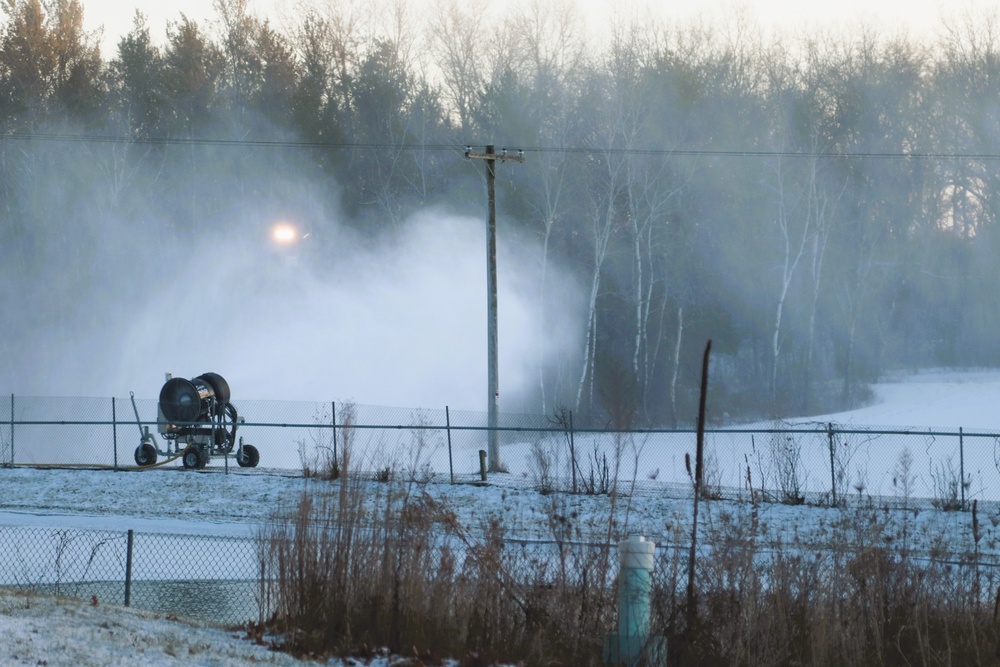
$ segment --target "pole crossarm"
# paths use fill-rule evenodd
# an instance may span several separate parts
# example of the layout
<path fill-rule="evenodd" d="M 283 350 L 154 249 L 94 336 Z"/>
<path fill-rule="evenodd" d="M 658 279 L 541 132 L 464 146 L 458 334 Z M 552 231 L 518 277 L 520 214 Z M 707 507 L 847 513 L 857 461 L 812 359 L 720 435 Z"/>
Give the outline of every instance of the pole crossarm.
<path fill-rule="evenodd" d="M 471 159 L 483 159 L 493 161 L 525 163 L 524 150 L 518 150 L 511 152 L 504 148 L 498 153 L 490 153 L 492 152 L 481 153 L 473 151 L 471 146 L 466 146 L 465 157 Z"/>

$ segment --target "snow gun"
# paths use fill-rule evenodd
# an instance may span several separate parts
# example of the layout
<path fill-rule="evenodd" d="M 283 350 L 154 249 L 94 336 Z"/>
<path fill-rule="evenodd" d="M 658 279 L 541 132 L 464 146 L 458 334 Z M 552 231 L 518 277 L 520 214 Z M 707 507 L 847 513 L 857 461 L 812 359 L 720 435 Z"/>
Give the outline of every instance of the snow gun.
<path fill-rule="evenodd" d="M 235 406 L 230 400 L 230 389 L 226 380 L 218 373 L 206 373 L 190 380 L 168 375 L 159 395 L 157 424 L 159 433 L 167 443 L 163 450 L 155 435 L 141 423 L 133 394 L 132 404 L 140 430 L 140 443 L 134 454 L 136 464 L 141 467 L 155 465 L 158 456 L 181 458 L 184 469 L 203 469 L 212 457 L 227 456 L 235 452 L 235 460 L 240 467 L 256 467 L 259 462 L 259 453 L 255 446 L 244 444 L 242 436 L 237 441 L 237 427 L 242 422 Z"/>

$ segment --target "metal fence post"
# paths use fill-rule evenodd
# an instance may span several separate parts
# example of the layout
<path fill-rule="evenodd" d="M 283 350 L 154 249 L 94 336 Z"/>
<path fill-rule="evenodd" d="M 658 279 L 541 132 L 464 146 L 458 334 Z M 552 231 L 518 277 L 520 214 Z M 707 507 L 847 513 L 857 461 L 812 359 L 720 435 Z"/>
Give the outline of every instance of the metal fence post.
<path fill-rule="evenodd" d="M 959 438 L 960 460 L 960 484 L 959 484 L 961 492 L 961 509 L 964 511 L 966 507 L 965 490 L 964 459 L 964 439 L 963 428 L 959 426 Z"/>
<path fill-rule="evenodd" d="M 127 545 L 126 564 L 125 589 L 124 606 L 129 608 L 131 600 L 132 569 L 133 555 L 133 549 L 134 531 L 130 528 L 127 532 Z"/>
<path fill-rule="evenodd" d="M 116 406 L 116 401 L 115 397 L 112 397 L 112 416 L 113 438 L 113 453 L 114 469 L 117 470 L 118 468 L 117 433 Z"/>
<path fill-rule="evenodd" d="M 575 451 L 574 431 L 573 422 L 573 413 L 571 409 L 569 412 L 569 440 L 571 459 L 572 489 L 574 494 L 578 493 L 577 482 Z"/>
<path fill-rule="evenodd" d="M 14 425 L 15 403 L 14 395 L 12 392 L 10 400 L 10 465 L 13 466 L 15 461 L 14 436 Z"/>
<path fill-rule="evenodd" d="M 453 463 L 452 446 L 450 426 L 450 414 L 448 405 L 446 407 L 446 426 L 447 440 L 449 464 L 450 476 L 450 483 L 455 484 L 454 476 Z"/>
<path fill-rule="evenodd" d="M 837 485 L 835 467 L 835 446 L 834 431 L 832 423 L 831 421 L 827 426 L 828 442 L 830 458 L 831 479 L 832 499 L 832 503 L 834 507 L 838 506 L 837 491 Z"/>
<path fill-rule="evenodd" d="M 331 406 L 332 414 L 331 418 L 333 434 L 333 462 L 335 467 L 339 470 L 339 464 L 337 446 L 336 414 L 335 402 L 331 402 Z"/>
<path fill-rule="evenodd" d="M 262 627 L 266 619 L 265 616 L 270 607 L 269 602 L 269 597 L 267 594 L 266 569 L 266 559 L 262 556 L 260 563 L 260 602 L 258 608 L 258 624 Z"/>

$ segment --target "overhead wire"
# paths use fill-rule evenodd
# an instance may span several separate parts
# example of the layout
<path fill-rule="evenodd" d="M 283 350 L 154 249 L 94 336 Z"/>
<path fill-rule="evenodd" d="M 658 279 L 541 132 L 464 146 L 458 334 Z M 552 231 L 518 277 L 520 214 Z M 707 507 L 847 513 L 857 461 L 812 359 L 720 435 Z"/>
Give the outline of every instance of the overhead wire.
<path fill-rule="evenodd" d="M 605 155 L 626 156 L 734 158 L 876 160 L 967 161 L 1000 161 L 1000 153 L 949 153 L 915 152 L 859 151 L 796 151 L 745 149 L 640 148 L 583 146 L 548 146 L 518 147 L 524 153 L 558 153 L 580 155 Z M 464 152 L 469 144 L 428 144 L 361 142 L 341 142 L 163 137 L 131 137 L 120 135 L 51 133 L 37 132 L 9 132 L 1 135 L 2 139 L 20 141 L 45 141 L 75 143 L 130 143 L 148 145 L 173 145 L 266 148 L 282 148 L 335 150 Z"/>

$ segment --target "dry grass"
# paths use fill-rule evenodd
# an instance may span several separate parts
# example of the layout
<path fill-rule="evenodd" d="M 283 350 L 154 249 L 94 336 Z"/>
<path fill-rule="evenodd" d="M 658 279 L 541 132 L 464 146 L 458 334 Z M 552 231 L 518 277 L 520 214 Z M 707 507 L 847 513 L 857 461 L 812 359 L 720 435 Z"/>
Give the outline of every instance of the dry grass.
<path fill-rule="evenodd" d="M 699 558 L 697 623 L 688 628 L 676 595 L 678 564 L 671 558 L 660 559 L 654 596 L 656 630 L 668 637 L 671 664 L 781 666 L 806 665 L 1000 665 L 1000 643 L 994 606 L 998 582 L 994 569 L 978 566 L 978 553 L 971 542 L 967 551 L 956 546 L 935 544 L 930 553 L 915 554 L 911 548 L 915 535 L 900 535 L 908 529 L 889 522 L 883 508 L 863 507 L 843 511 L 834 532 L 834 542 L 822 551 L 802 543 L 770 544 L 761 538 L 752 512 L 740 516 L 724 515 L 713 524 L 709 538 L 710 552 Z M 924 535 L 920 542 L 933 544 L 932 536 Z"/>
<path fill-rule="evenodd" d="M 266 577 L 276 611 L 268 625 L 285 649 L 304 656 L 347 655 L 382 647 L 431 665 L 441 657 L 461 657 L 468 666 L 498 662 L 531 665 L 600 666 L 603 637 L 616 628 L 616 548 L 585 544 L 565 493 L 544 495 L 552 541 L 542 545 L 510 540 L 501 517 L 485 517 L 479 527 L 459 526 L 454 515 L 423 492 L 422 482 L 403 470 L 381 485 L 347 473 L 334 482 L 317 483 L 260 534 Z M 1000 665 L 1000 636 L 997 632 L 1000 578 L 982 562 L 979 521 L 973 512 L 968 545 L 955 545 L 916 533 L 916 522 L 891 520 L 888 510 L 864 503 L 837 510 L 831 538 L 821 545 L 804 537 L 779 542 L 759 524 L 757 506 L 708 503 L 707 525 L 698 544 L 696 613 L 688 614 L 686 589 L 690 527 L 676 524 L 659 546 L 652 595 L 652 632 L 668 638 L 669 665 L 793 666 L 798 665 Z M 607 535 L 611 544 L 626 535 L 609 515 Z M 949 520 L 969 521 L 969 514 L 948 513 Z"/>
<path fill-rule="evenodd" d="M 561 503 L 562 494 L 553 494 L 550 508 L 553 543 L 541 545 L 508 541 L 501 517 L 484 517 L 480 526 L 461 526 L 450 512 L 424 493 L 426 478 L 418 461 L 408 461 L 378 483 L 351 470 L 351 432 L 345 429 L 340 479 L 330 482 L 312 482 L 295 504 L 278 512 L 260 533 L 263 599 L 274 613 L 261 629 L 276 635 L 282 648 L 301 656 L 348 655 L 384 646 L 401 655 L 417 655 L 424 664 L 436 657 L 462 657 L 467 665 L 492 664 L 496 661 L 548 664 L 599 665 L 604 636 L 615 623 L 613 549 L 578 545 L 576 519 Z"/>
<path fill-rule="evenodd" d="M 276 612 L 266 627 L 281 636 L 283 648 L 301 656 L 346 655 L 371 647 L 388 647 L 397 653 L 442 656 L 466 656 L 470 664 L 525 660 L 532 664 L 549 664 L 554 658 L 570 659 L 574 665 L 599 665 L 603 634 L 614 622 L 610 550 L 573 547 L 569 542 L 554 546 L 516 545 L 506 541 L 503 522 L 493 517 L 473 533 L 457 525 L 452 516 L 422 493 L 418 485 L 370 484 L 341 477 L 338 495 L 304 494 L 293 512 L 275 519 L 261 535 L 270 598 L 274 600 Z M 361 489 L 378 497 L 362 498 Z"/>

